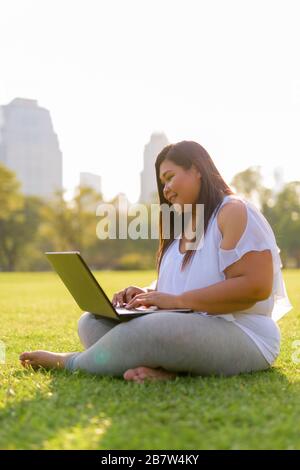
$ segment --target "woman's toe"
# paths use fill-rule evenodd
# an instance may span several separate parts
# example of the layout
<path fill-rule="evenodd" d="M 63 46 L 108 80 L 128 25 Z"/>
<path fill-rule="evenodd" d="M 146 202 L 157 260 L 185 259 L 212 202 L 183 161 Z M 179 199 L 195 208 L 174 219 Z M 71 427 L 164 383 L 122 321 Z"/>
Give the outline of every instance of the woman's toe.
<path fill-rule="evenodd" d="M 126 380 L 133 380 L 133 379 L 136 374 L 134 369 L 130 369 L 128 370 L 123 374 L 123 378 Z"/>
<path fill-rule="evenodd" d="M 24 368 L 27 368 L 32 367 L 32 363 L 33 365 L 32 361 L 28 360 L 23 360 L 22 359 L 21 364 Z"/>
<path fill-rule="evenodd" d="M 21 362 L 22 366 L 27 367 L 32 367 L 36 366 L 36 358 L 37 356 L 35 352 L 25 352 L 21 354 L 19 358 Z"/>
<path fill-rule="evenodd" d="M 21 353 L 19 357 L 20 360 L 23 361 L 29 359 L 30 353 L 31 352 L 26 352 L 28 351 Z"/>

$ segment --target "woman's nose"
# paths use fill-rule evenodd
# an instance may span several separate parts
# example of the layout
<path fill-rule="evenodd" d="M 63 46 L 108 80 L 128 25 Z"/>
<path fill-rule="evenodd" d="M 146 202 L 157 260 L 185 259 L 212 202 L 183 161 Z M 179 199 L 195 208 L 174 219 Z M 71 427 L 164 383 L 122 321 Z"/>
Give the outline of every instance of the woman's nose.
<path fill-rule="evenodd" d="M 164 187 L 163 191 L 165 196 L 167 196 L 167 195 L 169 191 L 169 189 L 170 189 L 168 184 L 167 183 Z"/>

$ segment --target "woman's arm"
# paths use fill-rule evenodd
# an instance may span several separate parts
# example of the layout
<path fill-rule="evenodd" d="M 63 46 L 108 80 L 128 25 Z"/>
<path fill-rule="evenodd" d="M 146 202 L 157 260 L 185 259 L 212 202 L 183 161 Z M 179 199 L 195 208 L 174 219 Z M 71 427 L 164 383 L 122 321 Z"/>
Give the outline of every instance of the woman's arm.
<path fill-rule="evenodd" d="M 188 291 L 178 295 L 173 295 L 160 292 L 152 292 L 137 295 L 129 305 L 132 309 L 141 305 L 155 305 L 163 309 L 182 308 L 189 308 L 195 311 L 205 312 L 212 314 L 230 313 L 248 309 L 259 301 L 265 300 L 271 295 L 273 282 L 273 263 L 271 250 L 248 252 L 237 261 L 228 266 L 224 271 L 225 280 L 204 288 Z M 220 211 L 218 218 L 219 227 L 222 234 L 221 249 L 230 250 L 235 247 L 245 230 L 247 222 L 247 211 L 243 203 L 236 201 L 225 205 Z"/>
<path fill-rule="evenodd" d="M 185 292 L 178 297 L 179 306 L 209 313 L 228 313 L 248 309 L 257 302 L 267 299 L 270 295 L 272 291 L 273 275 L 273 268 L 272 255 L 269 249 L 264 251 L 252 251 L 247 253 L 239 260 L 226 268 L 224 272 L 226 280 L 204 288 Z M 228 250 L 233 249 L 244 232 L 247 222 L 247 213 L 244 204 L 238 201 L 232 203 L 226 204 L 221 210 L 218 217 L 218 222 L 222 237 L 221 248 Z"/>
<path fill-rule="evenodd" d="M 271 251 L 267 250 L 262 252 L 253 251 L 247 253 L 239 260 L 228 267 L 225 271 L 226 280 L 217 283 L 204 288 L 187 291 L 178 295 L 174 295 L 158 292 L 138 294 L 128 306 L 131 308 L 135 308 L 141 305 L 156 305 L 161 308 L 167 309 L 178 308 L 189 308 L 195 311 L 206 312 L 210 314 L 221 314 L 232 313 L 238 311 L 247 310 L 257 302 L 268 298 L 272 289 L 272 258 Z"/>
<path fill-rule="evenodd" d="M 213 314 L 224 313 L 229 313 L 237 311 L 245 310 L 253 306 L 257 302 L 267 299 L 270 295 L 270 291 L 264 288 L 263 283 L 259 282 L 260 276 L 258 275 L 256 280 L 251 274 L 242 274 L 237 277 L 228 278 L 224 281 L 203 288 L 185 292 L 178 296 L 178 308 L 190 308 L 196 311 L 201 311 Z M 267 251 L 263 252 L 250 252 L 243 256 L 235 265 L 239 263 L 247 264 L 248 268 L 251 266 L 255 269 L 256 267 L 261 269 L 260 275 L 264 272 L 267 276 L 270 269 L 270 261 L 272 264 L 271 254 Z"/>

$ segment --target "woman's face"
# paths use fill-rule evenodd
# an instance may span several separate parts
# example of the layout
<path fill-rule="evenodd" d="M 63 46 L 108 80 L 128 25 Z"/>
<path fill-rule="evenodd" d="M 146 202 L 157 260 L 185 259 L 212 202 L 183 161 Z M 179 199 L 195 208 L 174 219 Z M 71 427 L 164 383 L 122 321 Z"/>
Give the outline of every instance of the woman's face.
<path fill-rule="evenodd" d="M 163 188 L 164 197 L 172 204 L 180 204 L 182 208 L 184 204 L 195 204 L 197 201 L 201 186 L 201 174 L 194 165 L 188 170 L 176 164 L 169 160 L 165 160 L 161 163 L 159 175 Z"/>

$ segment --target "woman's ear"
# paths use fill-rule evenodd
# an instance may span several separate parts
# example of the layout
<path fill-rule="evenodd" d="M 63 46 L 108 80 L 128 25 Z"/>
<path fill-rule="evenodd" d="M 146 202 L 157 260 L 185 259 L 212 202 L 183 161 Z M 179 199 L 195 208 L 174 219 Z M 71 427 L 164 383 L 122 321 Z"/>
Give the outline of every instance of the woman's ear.
<path fill-rule="evenodd" d="M 200 180 L 202 176 L 200 172 L 197 167 L 193 164 L 192 163 L 192 168 L 196 175 L 199 179 Z"/>

